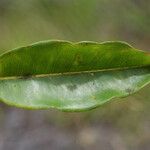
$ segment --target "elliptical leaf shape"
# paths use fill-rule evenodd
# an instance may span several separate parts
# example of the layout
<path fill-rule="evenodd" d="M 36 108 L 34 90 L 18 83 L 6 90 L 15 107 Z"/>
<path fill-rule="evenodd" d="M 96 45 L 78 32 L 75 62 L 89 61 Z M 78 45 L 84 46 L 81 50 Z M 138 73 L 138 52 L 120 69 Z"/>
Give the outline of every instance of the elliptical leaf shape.
<path fill-rule="evenodd" d="M 81 111 L 97 107 L 111 100 L 116 97 L 124 97 L 136 92 L 149 83 L 150 83 L 150 53 L 145 51 L 138 50 L 123 42 L 106 42 L 102 43 L 90 42 L 84 42 L 74 43 L 66 41 L 43 41 L 24 47 L 18 48 L 3 54 L 0 57 L 0 99 L 7 104 L 23 108 L 40 109 L 55 108 L 66 111 Z"/>

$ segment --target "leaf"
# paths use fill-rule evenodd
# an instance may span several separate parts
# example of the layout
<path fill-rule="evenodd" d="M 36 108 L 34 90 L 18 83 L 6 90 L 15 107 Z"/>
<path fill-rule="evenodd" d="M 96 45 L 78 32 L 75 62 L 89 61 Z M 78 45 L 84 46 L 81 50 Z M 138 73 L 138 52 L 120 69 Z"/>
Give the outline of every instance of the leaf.
<path fill-rule="evenodd" d="M 0 99 L 4 102 L 11 105 L 19 107 L 37 109 L 55 108 L 67 111 L 80 111 L 97 107 L 104 103 L 109 101 L 113 98 L 127 96 L 139 90 L 150 82 L 150 53 L 145 51 L 140 51 L 123 42 L 106 42 L 104 43 L 88 42 L 73 43 L 65 41 L 46 41 L 33 44 L 26 47 L 21 47 L 3 54 L 0 57 Z"/>

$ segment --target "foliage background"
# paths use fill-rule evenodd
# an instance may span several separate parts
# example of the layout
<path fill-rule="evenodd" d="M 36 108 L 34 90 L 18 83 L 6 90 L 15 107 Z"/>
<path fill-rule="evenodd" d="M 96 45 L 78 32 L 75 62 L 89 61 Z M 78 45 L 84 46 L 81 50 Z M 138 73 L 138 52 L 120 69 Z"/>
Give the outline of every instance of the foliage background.
<path fill-rule="evenodd" d="M 87 112 L 77 113 L 66 113 L 55 110 L 25 110 L 7 106 L 1 102 L 0 106 L 0 150 L 48 150 L 52 149 L 57 150 L 76 150 L 74 149 L 83 150 L 100 150 L 150 150 L 150 96 L 149 92 L 150 86 L 147 86 L 138 93 L 128 97 L 120 101 L 119 99 L 110 103 L 106 104 L 99 108 Z M 108 40 L 122 40 L 127 42 L 140 49 L 150 49 L 150 0 L 63 0 L 0 0 L 0 53 L 1 53 L 13 48 L 29 44 L 37 41 L 51 39 L 58 39 L 74 41 L 89 40 L 101 42 Z"/>

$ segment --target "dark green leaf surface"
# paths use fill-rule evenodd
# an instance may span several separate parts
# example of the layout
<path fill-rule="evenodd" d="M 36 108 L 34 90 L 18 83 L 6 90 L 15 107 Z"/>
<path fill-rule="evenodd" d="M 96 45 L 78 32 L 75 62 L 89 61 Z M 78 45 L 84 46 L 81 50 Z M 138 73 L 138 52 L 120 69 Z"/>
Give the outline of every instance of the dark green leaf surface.
<path fill-rule="evenodd" d="M 22 47 L 3 54 L 0 57 L 0 96 L 1 100 L 8 104 L 26 108 L 49 108 L 51 107 L 63 110 L 77 111 L 84 110 L 96 107 L 116 97 L 124 97 L 137 91 L 150 82 L 150 53 L 138 50 L 123 42 L 107 42 L 103 43 L 87 42 L 74 43 L 63 41 L 48 41 L 44 42 L 40 42 L 26 47 Z"/>

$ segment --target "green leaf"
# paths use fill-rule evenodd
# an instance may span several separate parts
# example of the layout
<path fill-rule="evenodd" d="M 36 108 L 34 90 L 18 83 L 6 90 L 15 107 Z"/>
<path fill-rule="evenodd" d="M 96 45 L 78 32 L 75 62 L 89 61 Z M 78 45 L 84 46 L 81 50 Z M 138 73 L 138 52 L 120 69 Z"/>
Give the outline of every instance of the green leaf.
<path fill-rule="evenodd" d="M 0 99 L 5 103 L 19 107 L 38 109 L 55 108 L 67 111 L 79 111 L 94 108 L 116 97 L 123 97 L 131 94 L 139 90 L 150 82 L 150 53 L 145 51 L 138 50 L 123 42 L 106 42 L 104 43 L 88 42 L 73 43 L 65 41 L 46 41 L 33 44 L 26 47 L 21 47 L 3 54 L 0 57 Z"/>

